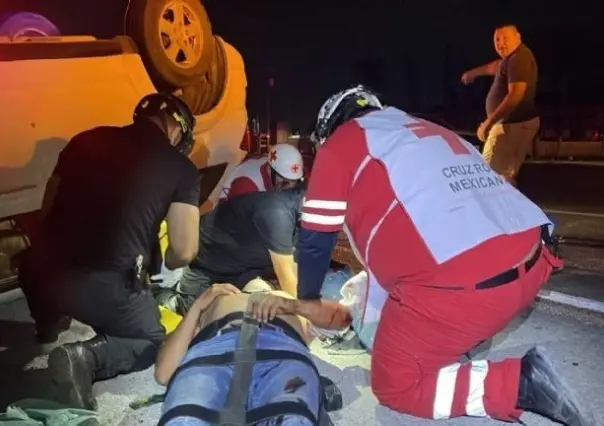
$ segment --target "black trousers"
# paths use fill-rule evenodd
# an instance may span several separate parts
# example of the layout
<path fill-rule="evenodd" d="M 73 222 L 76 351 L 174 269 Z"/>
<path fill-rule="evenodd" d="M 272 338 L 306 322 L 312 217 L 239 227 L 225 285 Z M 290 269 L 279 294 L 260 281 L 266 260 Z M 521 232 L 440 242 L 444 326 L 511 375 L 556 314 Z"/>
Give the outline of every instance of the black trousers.
<path fill-rule="evenodd" d="M 92 327 L 97 334 L 105 337 L 107 344 L 95 345 L 93 349 L 96 360 L 95 380 L 105 380 L 118 375 L 142 370 L 151 366 L 155 361 L 159 347 L 165 338 L 165 330 L 160 321 L 160 313 L 156 302 L 148 291 L 137 292 L 129 289 L 124 274 L 114 272 L 92 271 L 64 271 L 60 274 L 54 272 L 45 277 L 39 268 L 34 267 L 28 270 L 28 261 L 21 268 L 20 277 L 21 285 L 28 302 L 31 314 L 36 323 L 39 331 L 53 327 L 63 316 L 68 316 Z"/>

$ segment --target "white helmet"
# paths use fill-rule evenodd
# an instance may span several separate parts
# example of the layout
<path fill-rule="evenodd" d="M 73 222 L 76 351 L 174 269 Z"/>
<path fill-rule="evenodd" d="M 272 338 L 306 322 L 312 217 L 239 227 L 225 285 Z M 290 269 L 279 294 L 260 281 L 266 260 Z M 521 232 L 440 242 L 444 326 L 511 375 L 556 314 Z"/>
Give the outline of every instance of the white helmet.
<path fill-rule="evenodd" d="M 271 148 L 268 154 L 268 163 L 274 171 L 283 177 L 290 180 L 300 180 L 303 176 L 303 159 L 298 149 L 291 145 L 287 144 L 277 144 Z"/>
<path fill-rule="evenodd" d="M 383 106 L 377 95 L 362 85 L 357 86 L 341 91 L 336 94 L 331 96 L 321 107 L 318 115 L 316 127 L 311 136 L 311 140 L 316 144 L 321 145 L 339 125 L 351 119 L 355 118 L 353 111 L 363 110 L 367 108 L 373 108 L 382 109 Z"/>

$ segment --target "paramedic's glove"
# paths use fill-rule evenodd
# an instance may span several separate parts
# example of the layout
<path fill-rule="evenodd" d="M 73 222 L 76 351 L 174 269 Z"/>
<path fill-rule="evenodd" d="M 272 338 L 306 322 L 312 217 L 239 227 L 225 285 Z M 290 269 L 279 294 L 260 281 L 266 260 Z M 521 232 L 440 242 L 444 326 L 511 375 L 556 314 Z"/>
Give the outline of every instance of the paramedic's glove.
<path fill-rule="evenodd" d="M 194 303 L 192 308 L 194 307 L 202 312 L 218 297 L 223 296 L 237 294 L 242 292 L 238 288 L 231 284 L 213 284 L 210 288 L 203 293 L 200 297 L 198 297 Z"/>
<path fill-rule="evenodd" d="M 252 294 L 249 300 L 247 309 L 255 320 L 265 323 L 273 319 L 278 315 L 289 314 L 296 314 L 296 300 L 286 298 L 272 294 Z"/>

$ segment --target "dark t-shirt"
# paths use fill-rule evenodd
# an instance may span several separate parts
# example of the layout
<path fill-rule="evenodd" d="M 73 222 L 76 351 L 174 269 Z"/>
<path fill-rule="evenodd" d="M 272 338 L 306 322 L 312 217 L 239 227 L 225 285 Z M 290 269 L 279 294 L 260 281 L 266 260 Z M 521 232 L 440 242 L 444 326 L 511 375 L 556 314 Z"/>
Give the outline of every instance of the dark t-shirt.
<path fill-rule="evenodd" d="M 52 207 L 44 223 L 45 251 L 49 249 L 48 242 L 52 244 L 56 260 L 65 262 L 67 266 L 89 270 L 131 271 L 137 255 L 144 255 L 144 265 L 148 266 L 153 251 L 156 247 L 160 225 L 167 213 L 171 203 L 178 202 L 199 206 L 200 193 L 199 174 L 192 162 L 171 146 L 161 130 L 152 122 L 145 121 L 124 127 L 100 127 L 76 135 L 60 154 L 54 173 L 61 179 Z"/>
<path fill-rule="evenodd" d="M 231 198 L 221 203 L 212 211 L 201 218 L 200 231 L 200 246 L 196 260 L 190 266 L 192 270 L 198 269 L 220 281 L 232 280 L 237 281 L 238 277 L 256 271 L 264 271 L 273 269 L 268 250 L 281 254 L 293 254 L 294 236 L 297 227 L 300 198 L 300 190 L 292 189 L 278 192 L 254 192 Z"/>
<path fill-rule="evenodd" d="M 513 53 L 501 61 L 486 99 L 486 109 L 488 116 L 498 107 L 508 93 L 508 84 L 516 82 L 523 82 L 527 84 L 526 92 L 521 102 L 507 118 L 502 121 L 505 123 L 510 123 L 526 121 L 538 116 L 538 112 L 534 103 L 536 91 L 538 75 L 538 67 L 534 56 L 530 49 L 522 43 Z"/>

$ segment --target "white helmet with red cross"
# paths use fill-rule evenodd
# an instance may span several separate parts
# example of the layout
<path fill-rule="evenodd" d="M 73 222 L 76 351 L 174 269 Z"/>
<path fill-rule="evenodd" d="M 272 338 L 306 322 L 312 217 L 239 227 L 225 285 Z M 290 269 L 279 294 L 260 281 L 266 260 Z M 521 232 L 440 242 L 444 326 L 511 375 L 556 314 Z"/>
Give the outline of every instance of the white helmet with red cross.
<path fill-rule="evenodd" d="M 284 178 L 290 180 L 300 180 L 303 176 L 303 160 L 301 154 L 298 149 L 291 145 L 287 144 L 277 144 L 271 148 L 268 154 L 268 160 L 269 164 L 273 170 Z"/>

